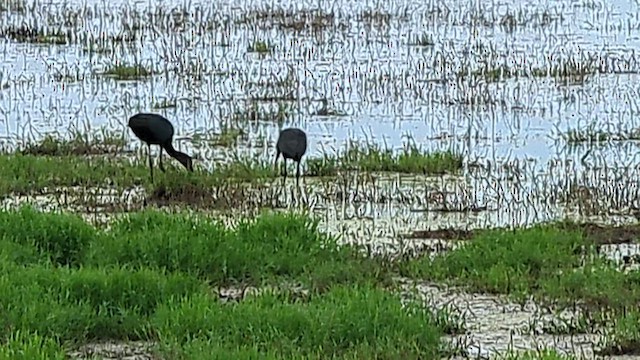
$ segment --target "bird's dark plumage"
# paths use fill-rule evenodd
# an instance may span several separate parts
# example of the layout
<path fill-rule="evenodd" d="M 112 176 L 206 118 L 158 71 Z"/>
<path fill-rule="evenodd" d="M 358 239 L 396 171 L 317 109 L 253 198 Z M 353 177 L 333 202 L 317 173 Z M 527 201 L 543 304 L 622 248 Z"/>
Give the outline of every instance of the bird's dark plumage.
<path fill-rule="evenodd" d="M 160 145 L 159 168 L 164 172 L 165 170 L 162 163 L 162 152 L 164 150 L 171 156 L 177 160 L 189 171 L 193 171 L 192 160 L 190 156 L 175 149 L 172 144 L 174 129 L 170 121 L 161 115 L 148 113 L 138 113 L 129 118 L 128 125 L 136 136 L 141 140 L 147 144 L 149 152 L 149 162 L 151 178 L 153 182 L 153 169 L 150 148 L 151 145 Z"/>
<path fill-rule="evenodd" d="M 296 180 L 296 184 L 299 185 L 300 167 L 301 158 L 305 155 L 307 148 L 307 137 L 305 132 L 297 128 L 288 128 L 281 131 L 276 145 L 277 154 L 276 155 L 274 168 L 275 166 L 277 170 L 277 162 L 281 153 L 284 160 L 284 176 L 286 180 L 286 160 L 291 159 L 297 162 Z"/>

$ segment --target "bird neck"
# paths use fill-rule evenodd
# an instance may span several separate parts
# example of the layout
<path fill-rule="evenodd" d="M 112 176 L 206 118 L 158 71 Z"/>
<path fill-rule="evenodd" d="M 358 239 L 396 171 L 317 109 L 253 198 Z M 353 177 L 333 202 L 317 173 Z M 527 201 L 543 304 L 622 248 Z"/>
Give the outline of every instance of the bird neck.
<path fill-rule="evenodd" d="M 176 154 L 179 153 L 173 146 L 171 142 L 168 142 L 162 145 L 162 146 L 169 156 L 175 157 Z"/>
<path fill-rule="evenodd" d="M 194 171 L 193 170 L 191 162 L 191 157 L 184 153 L 176 150 L 171 143 L 172 142 L 168 142 L 162 145 L 162 146 L 169 156 L 170 156 L 178 160 L 186 168 L 190 171 Z"/>

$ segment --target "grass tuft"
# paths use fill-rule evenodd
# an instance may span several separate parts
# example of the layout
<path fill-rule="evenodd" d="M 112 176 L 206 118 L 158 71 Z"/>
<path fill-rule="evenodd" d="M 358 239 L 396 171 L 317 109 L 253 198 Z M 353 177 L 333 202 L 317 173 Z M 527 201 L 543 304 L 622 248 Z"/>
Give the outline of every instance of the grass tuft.
<path fill-rule="evenodd" d="M 448 353 L 439 341 L 443 333 L 434 323 L 432 313 L 412 302 L 404 308 L 398 297 L 371 286 L 364 285 L 355 288 L 335 287 L 323 296 L 311 299 L 308 303 L 284 302 L 276 295 L 267 294 L 227 306 L 221 306 L 207 295 L 197 295 L 191 298 L 171 302 L 157 312 L 152 322 L 159 332 L 161 341 L 180 344 L 193 339 L 199 340 L 199 353 L 204 346 L 210 348 L 223 347 L 243 353 L 267 351 L 274 358 L 306 357 L 315 359 L 326 358 L 377 358 L 381 357 L 436 358 Z M 187 358 L 184 353 L 177 358 Z"/>
<path fill-rule="evenodd" d="M 5 342 L 0 347 L 0 360 L 63 360 L 67 358 L 63 348 L 54 339 L 41 336 L 33 332 L 18 331 L 7 334 Z"/>
<path fill-rule="evenodd" d="M 152 71 L 140 65 L 116 65 L 109 68 L 102 74 L 112 77 L 117 80 L 136 80 L 146 78 L 152 75 Z"/>
<path fill-rule="evenodd" d="M 396 154 L 390 149 L 383 149 L 372 145 L 368 146 L 354 145 L 347 152 L 336 157 L 325 156 L 319 159 L 307 159 L 309 175 L 322 176 L 335 175 L 338 170 L 356 170 L 368 172 L 391 172 L 432 175 L 458 172 L 462 167 L 462 155 L 449 151 L 422 152 L 417 146 L 413 145 Z"/>
<path fill-rule="evenodd" d="M 92 155 L 114 153 L 121 152 L 125 145 L 124 135 L 106 131 L 103 131 L 93 136 L 84 135 L 79 132 L 74 132 L 70 139 L 62 139 L 49 134 L 35 144 L 31 143 L 27 144 L 19 153 L 26 155 L 40 155 L 59 156 L 82 155 Z"/>
<path fill-rule="evenodd" d="M 302 216 L 265 214 L 252 221 L 244 220 L 232 231 L 219 223 L 183 215 L 169 215 L 162 212 L 147 211 L 132 215 L 114 224 L 109 237 L 93 246 L 88 260 L 90 265 L 103 266 L 115 263 L 119 266 L 147 267 L 187 273 L 215 284 L 251 283 L 255 285 L 278 278 L 303 280 L 312 286 L 320 287 L 327 283 L 358 281 L 358 279 L 378 276 L 373 267 L 382 265 L 376 261 L 366 259 L 353 248 L 338 247 L 335 239 L 317 232 L 318 223 Z"/>
<path fill-rule="evenodd" d="M 39 255 L 54 264 L 65 266 L 78 266 L 83 260 L 84 252 L 89 244 L 96 240 L 96 234 L 93 228 L 76 216 L 53 213 L 42 213 L 27 205 L 16 212 L 0 212 L 0 240 L 4 246 L 8 241 L 13 246 L 20 246 L 24 249 L 15 248 L 11 255 L 19 257 L 29 254 L 28 247 L 35 249 Z M 5 246 L 4 250 L 9 249 Z"/>
<path fill-rule="evenodd" d="M 255 53 L 264 54 L 271 53 L 273 50 L 273 46 L 267 42 L 261 40 L 257 40 L 250 44 L 247 49 L 247 52 L 251 52 Z"/>
<path fill-rule="evenodd" d="M 596 255 L 594 244 L 579 231 L 557 224 L 551 225 L 540 225 L 527 229 L 509 230 L 492 230 L 479 233 L 465 246 L 433 259 L 419 259 L 404 265 L 403 273 L 439 281 L 446 281 L 469 287 L 473 291 L 493 293 L 510 294 L 523 300 L 530 294 L 542 302 L 563 305 L 581 304 L 584 308 L 599 311 L 609 309 L 615 312 L 624 311 L 640 301 L 640 292 L 636 285 L 640 279 L 636 272 L 626 273 L 620 272 L 608 261 Z"/>

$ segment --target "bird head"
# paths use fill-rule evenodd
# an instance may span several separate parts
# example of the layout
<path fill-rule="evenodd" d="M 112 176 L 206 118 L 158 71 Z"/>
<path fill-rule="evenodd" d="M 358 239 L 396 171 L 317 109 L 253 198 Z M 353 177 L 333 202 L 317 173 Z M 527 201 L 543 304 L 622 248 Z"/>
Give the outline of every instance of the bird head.
<path fill-rule="evenodd" d="M 176 152 L 175 157 L 188 171 L 193 172 L 193 162 L 192 157 L 186 154 L 182 153 L 177 153 Z"/>

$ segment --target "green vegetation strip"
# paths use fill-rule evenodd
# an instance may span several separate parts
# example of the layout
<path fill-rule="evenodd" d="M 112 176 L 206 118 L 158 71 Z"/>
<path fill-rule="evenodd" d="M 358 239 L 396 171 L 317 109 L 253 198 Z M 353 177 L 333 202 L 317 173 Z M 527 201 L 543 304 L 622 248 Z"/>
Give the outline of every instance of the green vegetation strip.
<path fill-rule="evenodd" d="M 462 155 L 451 151 L 438 151 L 426 152 L 420 149 L 414 144 L 399 152 L 394 151 L 371 144 L 353 143 L 348 151 L 334 156 L 313 157 L 307 156 L 305 176 L 335 176 L 341 170 L 357 170 L 371 172 L 396 172 L 414 174 L 433 174 L 454 173 L 462 168 Z M 38 143 L 25 145 L 20 151 L 20 155 L 46 155 L 60 157 L 94 154 L 104 154 L 121 152 L 124 146 L 124 138 L 122 134 L 102 130 L 90 136 L 79 133 L 74 133 L 68 138 L 60 138 L 49 135 L 44 138 Z M 270 161 L 264 162 L 247 159 L 234 159 L 234 161 L 223 166 L 214 172 L 226 177 L 230 176 L 244 180 L 271 178 L 277 175 L 273 170 Z M 207 142 L 211 145 L 233 146 L 243 134 L 240 130 L 227 128 L 213 140 Z M 201 136 L 196 136 L 194 140 L 196 145 L 202 142 Z M 146 166 L 145 158 L 142 165 Z M 60 160 L 64 162 L 70 160 Z"/>
<path fill-rule="evenodd" d="M 516 231 L 492 230 L 478 234 L 468 245 L 439 257 L 432 261 L 428 259 L 421 259 L 410 264 L 408 274 L 438 281 L 447 280 L 459 285 L 465 285 L 474 291 L 493 293 L 511 294 L 523 300 L 530 294 L 537 295 L 541 301 L 550 299 L 570 305 L 579 300 L 586 305 L 595 308 L 607 307 L 618 309 L 638 303 L 640 299 L 640 287 L 633 286 L 640 278 L 636 272 L 624 273 L 619 271 L 605 259 L 596 255 L 593 244 L 577 231 L 565 230 L 559 225 L 545 225 Z"/>
<path fill-rule="evenodd" d="M 126 188 L 138 185 L 145 186 L 149 191 L 161 186 L 171 189 L 177 189 L 189 186 L 199 189 L 205 189 L 235 181 L 258 181 L 275 176 L 272 167 L 265 163 L 251 163 L 244 161 L 239 161 L 219 166 L 211 173 L 200 171 L 189 173 L 168 161 L 164 166 L 168 169 L 164 174 L 156 169 L 160 181 L 155 186 L 151 183 L 148 166 L 141 163 L 134 163 L 121 158 L 102 157 L 58 156 L 40 156 L 13 154 L 11 155 L 0 155 L 0 171 L 3 175 L 0 179 L 0 191 L 5 194 L 10 193 L 27 194 L 57 187 L 81 186 L 88 187 L 113 186 L 121 188 Z"/>
<path fill-rule="evenodd" d="M 397 153 L 389 149 L 383 149 L 372 145 L 366 146 L 359 145 L 353 147 L 345 153 L 335 157 L 327 156 L 320 158 L 311 158 L 307 160 L 307 175 L 314 176 L 333 176 L 340 170 L 356 170 L 374 172 L 392 172 L 429 175 L 433 174 L 454 173 L 462 168 L 462 155 L 449 151 L 424 152 L 414 146 Z"/>
<path fill-rule="evenodd" d="M 0 212 L 0 326 L 6 329 L 0 358 L 62 359 L 64 350 L 71 346 L 98 340 L 153 340 L 159 343 L 157 350 L 167 358 L 182 359 L 238 358 L 301 359 L 339 358 L 356 359 L 388 357 L 437 358 L 450 352 L 440 338 L 452 326 L 443 314 L 430 311 L 414 303 L 402 305 L 398 296 L 375 286 L 390 277 L 390 264 L 366 256 L 355 247 L 338 247 L 335 239 L 318 231 L 317 223 L 301 215 L 265 214 L 231 228 L 202 216 L 147 211 L 126 216 L 115 222 L 108 230 L 94 228 L 75 215 L 39 212 L 27 206 L 18 210 Z M 238 303 L 222 303 L 211 286 L 237 283 L 278 285 L 286 281 L 306 284 L 312 291 L 305 301 L 286 289 L 252 297 Z"/>
<path fill-rule="evenodd" d="M 59 358 L 68 347 L 97 340 L 152 340 L 159 343 L 155 350 L 167 358 L 194 359 L 217 357 L 285 359 L 290 358 L 435 358 L 453 353 L 440 339 L 461 327 L 447 312 L 428 310 L 415 303 L 403 306 L 398 296 L 378 286 L 391 284 L 394 274 L 466 286 L 474 291 L 507 294 L 523 301 L 532 295 L 539 301 L 561 307 L 579 305 L 595 319 L 612 328 L 612 335 L 602 353 L 632 353 L 640 347 L 639 277 L 637 271 L 622 272 L 596 254 L 595 244 L 574 227 L 562 223 L 515 230 L 488 230 L 477 233 L 467 245 L 443 255 L 393 262 L 366 254 L 361 247 L 338 246 L 336 239 L 319 231 L 317 222 L 299 214 L 265 213 L 251 220 L 244 220 L 231 228 L 202 215 L 172 214 L 150 210 L 121 217 L 107 229 L 95 229 L 76 216 L 58 213 L 41 213 L 27 206 L 18 210 L 0 212 L 0 303 L 0 326 L 7 329 L 0 357 Z M 213 288 L 236 285 L 273 285 L 279 290 L 251 296 L 241 302 L 222 303 Z M 505 358 L 566 359 L 552 352 L 509 355 Z M 311 292 L 303 297 L 283 284 L 301 284 Z M 582 328 L 567 331 L 589 331 L 587 317 Z"/>
<path fill-rule="evenodd" d="M 128 188 L 138 185 L 143 186 L 150 193 L 160 189 L 165 193 L 182 193 L 189 191 L 200 197 L 210 196 L 214 187 L 245 182 L 257 183 L 275 178 L 278 174 L 273 171 L 273 165 L 265 161 L 253 161 L 249 159 L 240 159 L 224 164 L 218 165 L 213 172 L 198 170 L 190 174 L 170 161 L 166 161 L 167 172 L 163 173 L 156 169 L 158 180 L 155 185 L 151 181 L 146 159 L 142 162 L 133 162 L 119 157 L 101 156 L 86 157 L 69 155 L 57 156 L 22 154 L 5 154 L 0 156 L 0 193 L 30 194 L 47 191 L 52 191 L 59 187 L 105 187 Z M 457 170 L 463 165 L 460 157 L 451 153 L 435 153 L 426 155 L 417 152 L 403 153 L 395 156 L 390 152 L 377 152 L 360 153 L 348 152 L 342 164 L 336 159 L 308 159 L 308 176 L 333 176 L 341 169 L 359 169 L 363 171 L 388 171 L 431 174 Z M 47 144 L 54 154 L 76 153 L 76 148 L 59 147 Z M 38 153 L 45 148 L 32 148 L 33 153 Z"/>
<path fill-rule="evenodd" d="M 465 246 L 432 259 L 423 258 L 401 264 L 401 273 L 406 276 L 460 285 L 477 292 L 507 294 L 522 302 L 532 295 L 541 303 L 565 307 L 579 306 L 585 310 L 585 318 L 579 321 L 582 326 L 577 332 L 587 332 L 592 325 L 614 326 L 614 343 L 604 348 L 602 353 L 638 351 L 640 347 L 640 314 L 638 306 L 640 302 L 640 271 L 634 270 L 625 272 L 618 270 L 612 262 L 597 254 L 597 245 L 574 227 L 559 223 L 516 230 L 491 230 L 480 232 Z M 614 350 L 620 346 L 623 350 Z"/>
<path fill-rule="evenodd" d="M 46 135 L 39 143 L 28 143 L 21 149 L 20 153 L 24 155 L 43 155 L 58 156 L 81 155 L 104 154 L 122 151 L 125 145 L 124 135 L 104 130 L 90 136 L 75 131 L 70 138 L 62 140 L 52 135 Z"/>

